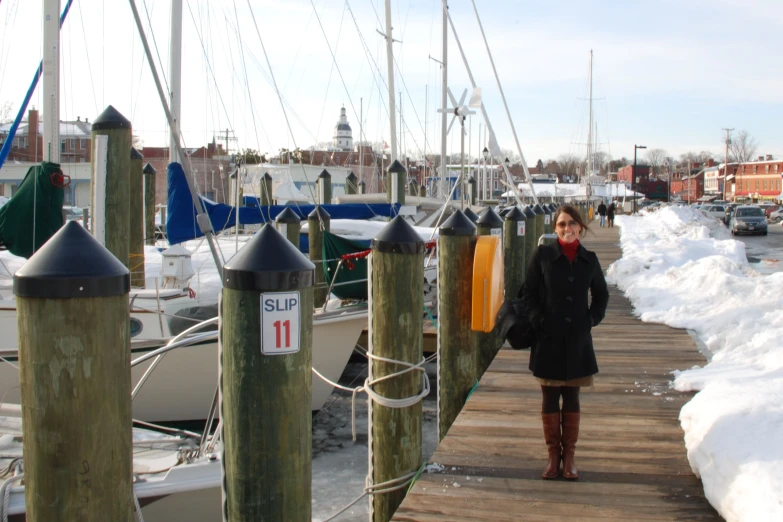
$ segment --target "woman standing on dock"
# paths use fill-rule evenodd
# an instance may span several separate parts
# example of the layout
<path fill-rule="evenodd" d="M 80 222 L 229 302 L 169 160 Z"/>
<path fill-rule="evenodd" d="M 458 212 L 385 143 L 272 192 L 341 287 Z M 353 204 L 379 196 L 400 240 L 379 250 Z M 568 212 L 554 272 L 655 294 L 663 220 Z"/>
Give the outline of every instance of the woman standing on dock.
<path fill-rule="evenodd" d="M 549 459 L 542 477 L 548 479 L 557 478 L 562 458 L 564 479 L 578 479 L 578 472 L 574 463 L 575 446 L 578 438 L 580 418 L 579 388 L 593 385 L 593 377 L 598 371 L 590 330 L 604 318 L 608 300 L 608 289 L 596 254 L 584 248 L 579 241 L 588 228 L 578 210 L 570 205 L 560 205 L 554 216 L 554 224 L 558 239 L 558 243 L 539 246 L 534 252 L 527 268 L 526 279 L 521 291 L 530 322 L 536 332 L 536 342 L 532 345 L 529 367 L 541 385 L 543 396 L 542 418 Z M 560 404 L 561 395 L 563 399 L 562 410 Z"/>

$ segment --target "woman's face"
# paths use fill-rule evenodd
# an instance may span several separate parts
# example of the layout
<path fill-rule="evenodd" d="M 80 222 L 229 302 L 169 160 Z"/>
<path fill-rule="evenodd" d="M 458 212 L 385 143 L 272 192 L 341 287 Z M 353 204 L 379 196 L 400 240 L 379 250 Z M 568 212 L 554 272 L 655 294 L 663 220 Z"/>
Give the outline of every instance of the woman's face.
<path fill-rule="evenodd" d="M 559 214 L 555 224 L 555 230 L 560 240 L 565 243 L 571 243 L 576 240 L 577 240 L 581 232 L 581 227 L 575 219 L 568 213 L 563 212 Z"/>

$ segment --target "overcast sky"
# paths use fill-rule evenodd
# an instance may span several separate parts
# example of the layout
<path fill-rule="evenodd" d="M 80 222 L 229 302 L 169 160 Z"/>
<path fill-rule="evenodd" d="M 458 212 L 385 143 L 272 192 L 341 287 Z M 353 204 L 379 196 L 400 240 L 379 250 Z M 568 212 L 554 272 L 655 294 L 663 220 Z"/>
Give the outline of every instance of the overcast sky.
<path fill-rule="evenodd" d="M 667 150 L 671 155 L 704 150 L 723 155 L 723 127 L 748 130 L 759 143 L 758 154 L 783 155 L 781 140 L 783 77 L 782 57 L 783 3 L 779 0 L 658 0 L 654 1 L 568 0 L 477 0 L 477 5 L 525 158 L 530 164 L 566 153 L 585 154 L 587 142 L 589 53 L 594 52 L 593 91 L 599 148 L 615 157 L 633 157 L 634 143 Z M 389 141 L 385 43 L 376 30 L 383 30 L 384 6 L 382 0 L 251 0 L 252 15 L 247 0 L 183 0 L 183 67 L 182 128 L 186 147 L 203 145 L 227 127 L 238 140 L 229 146 L 275 153 L 281 148 L 305 147 L 331 139 L 341 105 L 345 104 L 356 141 L 363 106 L 365 136 L 369 141 Z M 110 103 L 128 118 L 146 146 L 166 146 L 167 126 L 127 1 L 76 0 L 62 31 L 61 120 L 93 119 Z M 441 59 L 441 0 L 392 0 L 396 62 L 395 90 L 402 93 L 404 125 L 403 148 L 414 154 L 425 147 L 425 118 L 429 153 L 440 151 L 440 65 L 428 57 Z M 10 101 L 15 116 L 41 57 L 41 0 L 3 0 L 0 4 L 0 105 Z M 470 0 L 454 0 L 449 8 L 501 147 L 516 148 Z M 160 72 L 168 77 L 169 0 L 137 0 Z M 449 85 L 457 98 L 470 83 L 452 34 L 449 38 Z M 265 47 L 293 132 L 292 138 L 271 81 L 261 42 Z M 472 133 L 465 141 L 475 155 L 483 146 L 478 135 L 479 113 L 471 118 Z M 452 130 L 447 139 L 449 151 L 459 152 L 459 133 Z M 40 84 L 31 103 L 41 108 Z"/>

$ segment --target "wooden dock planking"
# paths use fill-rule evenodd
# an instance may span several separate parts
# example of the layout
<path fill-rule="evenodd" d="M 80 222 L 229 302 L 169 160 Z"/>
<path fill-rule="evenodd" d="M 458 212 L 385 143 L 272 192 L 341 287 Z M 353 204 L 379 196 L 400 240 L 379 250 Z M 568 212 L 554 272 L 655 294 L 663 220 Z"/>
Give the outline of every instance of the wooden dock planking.
<path fill-rule="evenodd" d="M 528 370 L 529 351 L 501 350 L 430 461 L 445 467 L 442 472 L 422 473 L 392 520 L 425 522 L 493 520 L 498 521 L 711 520 L 721 519 L 704 498 L 702 483 L 693 474 L 688 463 L 678 414 L 693 394 L 677 392 L 669 387 L 673 370 L 686 369 L 706 362 L 687 332 L 662 325 L 643 323 L 635 317 L 630 303 L 618 289 L 610 286 L 610 302 L 605 321 L 592 331 L 600 370 L 593 387 L 582 390 L 582 419 L 576 457 L 581 479 L 575 482 L 562 480 L 544 481 L 539 477 L 547 456 L 540 416 L 541 402 L 540 387 Z M 583 243 L 598 254 L 604 269 L 621 256 L 618 229 L 594 227 Z"/>

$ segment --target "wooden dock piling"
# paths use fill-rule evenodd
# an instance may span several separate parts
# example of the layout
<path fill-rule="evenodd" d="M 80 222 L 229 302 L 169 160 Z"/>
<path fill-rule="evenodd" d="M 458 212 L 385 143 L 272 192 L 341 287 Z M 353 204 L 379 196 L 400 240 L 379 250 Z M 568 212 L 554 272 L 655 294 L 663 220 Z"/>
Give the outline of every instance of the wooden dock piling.
<path fill-rule="evenodd" d="M 145 243 L 148 245 L 155 245 L 155 180 L 156 170 L 149 162 L 143 167 L 144 181 L 144 231 Z"/>
<path fill-rule="evenodd" d="M 275 219 L 277 230 L 281 232 L 297 249 L 299 249 L 300 229 L 300 218 L 290 207 L 286 207 Z"/>
<path fill-rule="evenodd" d="M 221 403 L 224 485 L 223 507 L 227 522 L 285 521 L 311 522 L 311 397 L 313 286 L 314 265 L 271 225 L 267 224 L 225 265 L 221 312 Z"/>
<path fill-rule="evenodd" d="M 438 250 L 438 389 L 438 439 L 443 439 L 459 413 L 478 377 L 478 365 L 479 359 L 471 326 L 472 283 L 473 265 L 476 246 L 476 225 L 458 210 L 439 227 Z"/>
<path fill-rule="evenodd" d="M 537 245 L 538 239 L 535 234 L 536 216 L 531 206 L 527 206 L 521 210 L 525 216 L 526 229 L 525 244 L 525 260 L 524 265 L 526 270 L 533 253 Z"/>
<path fill-rule="evenodd" d="M 532 207 L 532 209 L 535 214 L 535 241 L 537 245 L 540 238 L 544 233 L 544 215 L 545 213 L 543 207 L 539 204 L 537 204 Z"/>
<path fill-rule="evenodd" d="M 103 245 L 125 266 L 129 268 L 129 208 L 130 204 L 129 193 L 130 151 L 132 144 L 132 124 L 110 104 L 94 121 L 91 128 L 91 143 L 93 144 L 91 189 L 93 220 L 92 235 Z"/>
<path fill-rule="evenodd" d="M 145 225 L 144 218 L 144 190 L 143 155 L 132 146 L 130 150 L 129 194 L 129 269 L 131 273 L 131 287 L 144 288 L 145 284 L 145 265 L 144 242 Z"/>
<path fill-rule="evenodd" d="M 389 167 L 387 171 L 388 195 L 388 201 L 392 203 L 398 203 L 401 205 L 405 205 L 407 171 L 403 165 L 396 159 Z"/>
<path fill-rule="evenodd" d="M 421 186 L 420 184 L 418 196 L 421 197 L 426 197 L 427 195 L 427 190 L 425 185 L 423 183 Z"/>
<path fill-rule="evenodd" d="M 25 432 L 23 444 L 27 522 L 101 522 L 107 520 L 133 522 L 130 343 L 128 296 L 130 280 L 128 269 L 74 220 L 62 228 L 15 273 L 13 285 L 16 297 L 23 425 Z"/>
<path fill-rule="evenodd" d="M 358 179 L 356 175 L 351 170 L 346 178 L 345 191 L 345 195 L 352 195 L 357 194 L 358 190 Z"/>
<path fill-rule="evenodd" d="M 314 302 L 316 307 L 323 307 L 326 301 L 328 289 L 323 267 L 323 231 L 330 231 L 330 215 L 320 205 L 316 205 L 314 209 L 308 216 L 308 225 L 309 259 L 315 264 L 314 297 Z"/>
<path fill-rule="evenodd" d="M 332 196 L 332 183 L 331 176 L 325 168 L 319 175 L 317 180 L 318 198 L 319 205 L 326 205 L 331 204 Z"/>
<path fill-rule="evenodd" d="M 468 185 L 469 203 L 471 205 L 477 205 L 477 184 L 476 180 L 473 176 L 469 176 L 467 181 Z"/>
<path fill-rule="evenodd" d="M 412 364 L 420 363 L 423 356 L 423 319 L 424 243 L 412 227 L 401 216 L 397 216 L 372 240 L 372 260 L 368 263 L 372 304 L 370 322 L 370 355 Z M 420 401 L 403 408 L 395 408 L 379 404 L 372 399 L 369 412 L 370 448 L 370 476 L 373 486 L 416 472 L 421 467 L 422 421 L 422 405 Z M 374 391 L 385 399 L 400 399 L 413 397 L 422 392 L 422 374 L 416 370 L 375 384 Z M 404 498 L 406 489 L 402 488 L 391 492 L 373 495 L 370 501 L 370 517 L 373 522 L 387 522 Z M 375 380 L 403 370 L 405 366 L 370 358 L 369 379 Z"/>
<path fill-rule="evenodd" d="M 515 298 L 525 278 L 526 219 L 524 213 L 514 206 L 511 211 L 506 214 L 504 222 L 504 295 L 506 300 Z"/>
<path fill-rule="evenodd" d="M 273 180 L 269 173 L 264 173 L 260 180 L 259 206 L 266 207 L 273 205 Z"/>

